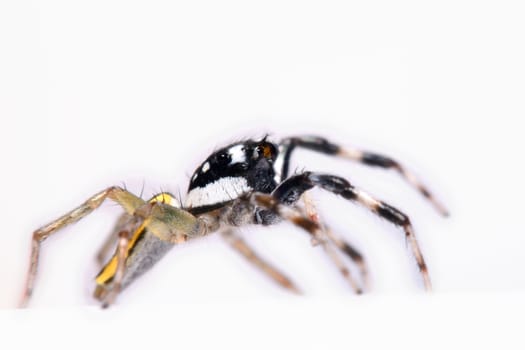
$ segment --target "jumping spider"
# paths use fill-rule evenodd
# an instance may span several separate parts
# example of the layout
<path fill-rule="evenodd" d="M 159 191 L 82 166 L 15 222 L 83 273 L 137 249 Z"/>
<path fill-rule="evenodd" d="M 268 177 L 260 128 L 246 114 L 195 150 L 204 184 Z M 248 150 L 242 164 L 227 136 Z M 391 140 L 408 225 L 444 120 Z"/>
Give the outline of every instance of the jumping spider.
<path fill-rule="evenodd" d="M 235 228 L 248 224 L 271 225 L 284 221 L 289 221 L 310 235 L 313 241 L 322 247 L 357 293 L 361 293 L 365 287 L 367 271 L 361 254 L 349 244 L 331 231 L 319 220 L 314 207 L 305 192 L 315 187 L 326 190 L 365 207 L 403 230 L 416 261 L 426 289 L 431 290 L 431 283 L 426 264 L 417 242 L 409 217 L 394 207 L 374 198 L 338 176 L 306 171 L 289 177 L 290 156 L 297 147 L 348 159 L 372 166 L 395 170 L 432 203 L 441 214 L 447 215 L 447 211 L 414 176 L 396 161 L 386 156 L 337 145 L 321 137 L 288 137 L 277 143 L 269 142 L 265 136 L 262 140 L 247 140 L 231 144 L 214 152 L 197 168 L 191 178 L 185 202 L 182 206 L 171 193 L 163 192 L 146 201 L 120 187 L 110 187 L 94 195 L 81 205 L 33 233 L 29 272 L 21 304 L 26 305 L 33 291 L 37 271 L 41 243 L 52 234 L 86 216 L 108 199 L 117 203 L 125 210 L 98 255 L 99 263 L 105 263 L 96 279 L 95 297 L 106 307 L 113 303 L 120 291 L 149 269 L 175 245 L 185 241 L 219 231 L 233 247 L 280 285 L 292 291 L 299 292 L 293 283 L 282 273 L 259 257 L 235 232 Z M 339 253 L 345 254 L 359 267 L 363 286 L 354 280 Z M 106 257 L 115 249 L 110 259 L 106 263 Z M 301 199 L 305 202 L 301 208 L 297 204 Z"/>

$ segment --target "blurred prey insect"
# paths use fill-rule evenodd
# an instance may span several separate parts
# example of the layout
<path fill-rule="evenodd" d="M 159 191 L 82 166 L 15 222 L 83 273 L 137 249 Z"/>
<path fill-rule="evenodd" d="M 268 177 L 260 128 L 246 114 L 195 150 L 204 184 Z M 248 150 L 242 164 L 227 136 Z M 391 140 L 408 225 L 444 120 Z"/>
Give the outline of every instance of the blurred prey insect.
<path fill-rule="evenodd" d="M 417 242 L 409 217 L 394 207 L 374 198 L 342 178 L 334 175 L 306 171 L 292 176 L 288 176 L 291 155 L 295 149 L 300 148 L 357 161 L 363 164 L 397 171 L 445 216 L 447 212 L 415 177 L 396 161 L 388 157 L 377 154 L 339 146 L 319 137 L 288 137 L 277 143 L 269 142 L 265 136 L 262 140 L 247 140 L 231 144 L 214 152 L 196 169 L 191 179 L 184 205 L 180 204 L 171 194 L 163 192 L 146 201 L 120 187 L 110 187 L 96 194 L 76 208 L 37 230 L 33 234 L 29 270 L 21 305 L 26 305 L 33 291 L 42 242 L 51 235 L 86 216 L 108 199 L 118 203 L 125 211 L 117 222 L 111 234 L 98 254 L 98 260 L 103 266 L 96 279 L 95 296 L 105 308 L 113 303 L 120 292 L 162 258 L 174 245 L 215 232 L 220 232 L 230 245 L 281 286 L 295 292 L 300 292 L 289 278 L 258 256 L 236 232 L 237 227 L 252 224 L 271 225 L 284 221 L 291 222 L 309 235 L 314 243 L 322 247 L 357 294 L 368 288 L 367 269 L 363 258 L 359 252 L 332 231 L 320 220 L 314 206 L 305 193 L 316 186 L 364 207 L 403 230 L 416 261 L 426 289 L 431 290 L 431 283 L 426 264 Z M 353 277 L 345 263 L 343 255 L 355 263 L 360 274 L 360 278 Z"/>

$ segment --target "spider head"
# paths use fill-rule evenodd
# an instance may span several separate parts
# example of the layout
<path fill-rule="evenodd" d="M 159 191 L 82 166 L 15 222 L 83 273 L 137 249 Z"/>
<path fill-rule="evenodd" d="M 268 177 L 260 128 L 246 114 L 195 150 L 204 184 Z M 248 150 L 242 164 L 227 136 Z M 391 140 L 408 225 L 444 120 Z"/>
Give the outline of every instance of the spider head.
<path fill-rule="evenodd" d="M 278 154 L 277 146 L 265 139 L 259 140 L 248 140 L 232 144 L 218 150 L 209 156 L 195 171 L 190 182 L 186 203 L 186 207 L 194 208 L 199 207 L 212 207 L 235 199 L 247 193 L 254 191 L 269 193 L 277 186 L 274 179 L 275 173 L 273 164 Z"/>

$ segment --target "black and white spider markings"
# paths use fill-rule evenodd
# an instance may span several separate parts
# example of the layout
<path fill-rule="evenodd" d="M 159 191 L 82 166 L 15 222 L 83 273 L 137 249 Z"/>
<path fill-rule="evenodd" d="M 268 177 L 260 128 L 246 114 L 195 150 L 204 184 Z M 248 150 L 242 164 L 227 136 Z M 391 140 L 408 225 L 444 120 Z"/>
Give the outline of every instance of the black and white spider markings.
<path fill-rule="evenodd" d="M 306 192 L 315 187 L 334 193 L 344 199 L 365 207 L 403 230 L 416 261 L 426 289 L 431 290 L 430 277 L 408 216 L 392 206 L 374 198 L 342 178 L 334 175 L 306 171 L 289 177 L 290 157 L 295 149 L 301 148 L 334 156 L 342 157 L 368 165 L 397 171 L 443 214 L 447 216 L 447 211 L 414 176 L 396 161 L 386 156 L 337 145 L 321 137 L 288 137 L 277 143 L 269 142 L 265 136 L 262 140 L 247 140 L 231 144 L 211 154 L 196 170 L 191 178 L 185 203 L 181 204 L 171 194 L 163 192 L 146 201 L 120 187 L 110 187 L 96 194 L 76 208 L 37 230 L 33 234 L 29 270 L 21 305 L 26 305 L 33 291 L 36 276 L 41 245 L 44 240 L 64 227 L 81 219 L 100 206 L 107 198 L 118 203 L 125 211 L 117 222 L 111 234 L 97 256 L 102 268 L 96 279 L 95 297 L 106 307 L 114 302 L 120 291 L 149 269 L 167 253 L 174 245 L 215 232 L 220 232 L 232 246 L 277 283 L 294 292 L 299 291 L 285 275 L 258 256 L 235 232 L 235 228 L 248 224 L 271 225 L 284 221 L 289 221 L 306 232 L 314 242 L 322 247 L 357 293 L 361 293 L 367 286 L 367 270 L 363 258 L 352 246 L 336 235 L 320 220 Z M 352 276 L 340 254 L 344 254 L 359 267 L 361 284 Z"/>

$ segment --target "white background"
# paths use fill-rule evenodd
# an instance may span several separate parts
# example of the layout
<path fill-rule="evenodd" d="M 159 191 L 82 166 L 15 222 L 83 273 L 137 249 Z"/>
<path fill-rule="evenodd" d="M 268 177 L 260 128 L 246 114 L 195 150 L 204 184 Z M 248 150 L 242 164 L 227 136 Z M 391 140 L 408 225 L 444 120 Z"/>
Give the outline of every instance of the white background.
<path fill-rule="evenodd" d="M 81 328 L 104 324 L 104 338 L 114 335 L 106 322 L 120 321 L 122 330 L 137 326 L 137 314 L 149 322 L 173 323 L 174 327 L 161 328 L 169 336 L 172 328 L 180 346 L 196 341 L 211 347 L 217 338 L 267 347 L 273 343 L 340 346 L 397 344 L 407 346 L 485 343 L 508 348 L 523 342 L 513 317 L 524 311 L 525 272 L 525 238 L 522 219 L 525 172 L 522 165 L 525 80 L 525 14 L 515 1 L 442 1 L 431 4 L 416 1 L 318 2 L 190 2 L 91 1 L 86 3 L 9 1 L 0 4 L 0 150 L 2 187 L 0 249 L 0 307 L 12 308 L 19 298 L 27 265 L 31 232 L 106 186 L 125 183 L 130 190 L 148 196 L 161 190 L 184 193 L 193 170 L 214 148 L 244 137 L 320 134 L 340 143 L 393 155 L 418 174 L 450 209 L 452 216 L 445 220 L 395 174 L 305 152 L 297 152 L 292 169 L 334 172 L 410 214 L 429 267 L 436 293 L 426 296 L 401 232 L 354 205 L 317 191 L 313 192 L 325 220 L 365 254 L 372 272 L 373 290 L 366 298 L 356 298 L 320 250 L 311 247 L 305 234 L 287 224 L 272 229 L 246 228 L 241 232 L 263 255 L 286 271 L 309 297 L 295 299 L 264 278 L 215 235 L 177 248 L 119 297 L 117 310 L 129 307 L 138 312 L 114 311 L 100 315 L 90 294 L 97 269 L 93 257 L 120 210 L 108 203 L 90 217 L 45 242 L 33 303 L 38 311 L 6 311 L 0 315 L 17 337 L 31 327 L 42 335 L 56 325 L 80 336 Z"/>

